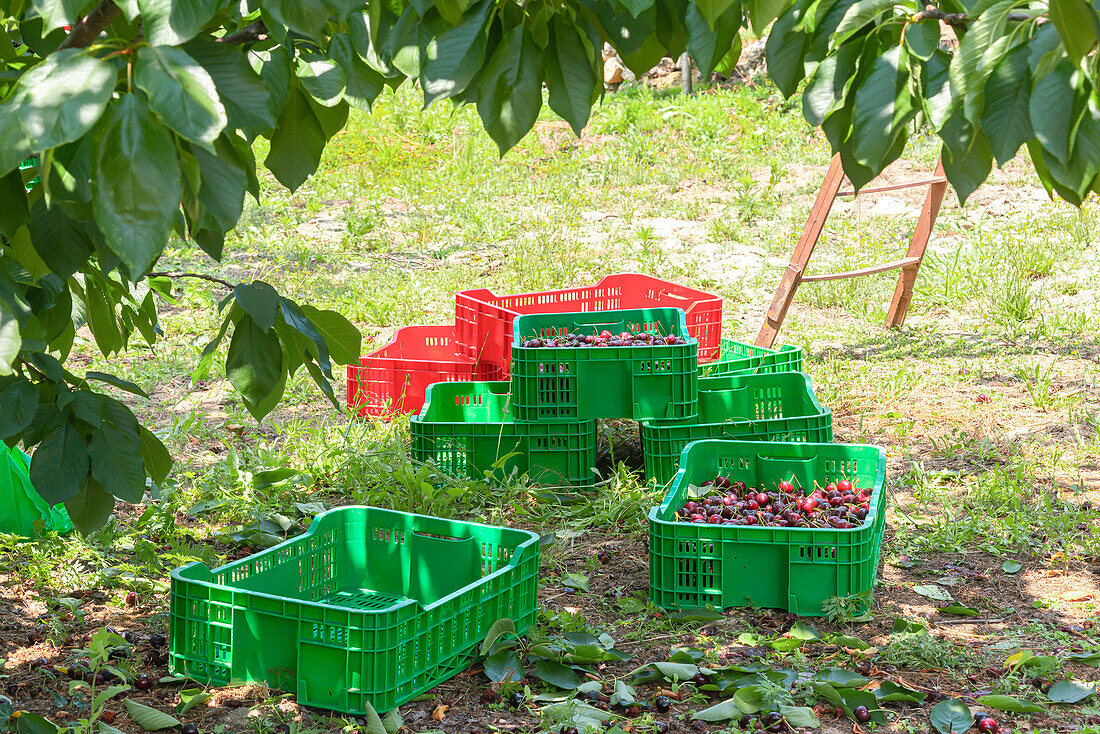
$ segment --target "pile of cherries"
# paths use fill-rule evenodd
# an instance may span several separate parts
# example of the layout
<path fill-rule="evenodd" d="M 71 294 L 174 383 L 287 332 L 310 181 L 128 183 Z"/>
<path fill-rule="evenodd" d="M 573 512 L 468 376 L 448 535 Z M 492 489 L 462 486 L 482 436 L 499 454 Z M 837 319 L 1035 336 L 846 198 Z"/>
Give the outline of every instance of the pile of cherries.
<path fill-rule="evenodd" d="M 606 329 L 596 333 L 584 335 L 577 333 L 567 333 L 553 338 L 534 338 L 526 340 L 523 344 L 524 347 L 533 348 L 548 347 L 552 348 L 569 347 L 575 348 L 596 347 L 622 347 L 676 345 L 688 344 L 686 340 L 673 334 L 663 336 L 646 332 L 636 332 L 624 331 L 616 335 Z"/>
<path fill-rule="evenodd" d="M 812 491 L 808 493 L 785 480 L 778 482 L 776 491 L 766 491 L 763 487 L 753 488 L 740 481 L 732 481 L 727 477 L 719 475 L 714 480 L 705 482 L 701 487 L 708 493 L 698 499 L 686 501 L 676 514 L 677 520 L 684 522 L 730 525 L 848 529 L 861 526 L 869 513 L 871 489 L 860 489 L 850 480 L 844 479 L 819 487 L 816 482 Z"/>

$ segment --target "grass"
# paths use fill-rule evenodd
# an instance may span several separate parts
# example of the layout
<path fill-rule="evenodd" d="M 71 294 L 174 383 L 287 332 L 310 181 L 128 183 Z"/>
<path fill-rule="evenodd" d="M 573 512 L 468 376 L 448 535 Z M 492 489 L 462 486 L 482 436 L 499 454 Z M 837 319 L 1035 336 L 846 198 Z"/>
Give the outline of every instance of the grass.
<path fill-rule="evenodd" d="M 805 285 L 780 336 L 804 348 L 818 398 L 834 410 L 837 439 L 882 444 L 890 459 L 888 529 L 883 558 L 909 558 L 914 565 L 884 565 L 868 625 L 852 622 L 840 599 L 830 629 L 864 637 L 881 651 L 875 662 L 928 689 L 966 696 L 982 689 L 1025 692 L 1028 678 L 1002 668 L 1004 652 L 974 647 L 972 634 L 1004 636 L 1051 655 L 1100 643 L 1091 629 L 1095 599 L 1066 602 L 1066 592 L 1096 587 L 1089 570 L 1100 555 L 1100 421 L 1096 283 L 1100 209 L 1094 200 L 1080 212 L 1030 197 L 1038 183 L 1020 160 L 1007 166 L 964 210 L 949 200 L 940 217 L 904 330 L 889 332 L 881 326 L 895 281 L 892 275 Z M 808 212 L 830 152 L 769 85 L 682 96 L 634 87 L 607 98 L 579 142 L 548 111 L 518 148 L 500 160 L 471 108 L 421 107 L 410 90 L 386 91 L 372 114 L 355 113 L 327 150 L 318 174 L 292 195 L 264 176 L 261 202 L 250 201 L 220 265 L 178 245 L 166 251 L 164 269 L 208 272 L 231 280 L 264 279 L 295 299 L 340 311 L 356 322 L 375 348 L 400 326 L 452 320 L 454 290 L 483 286 L 503 295 L 590 283 L 611 272 L 640 271 L 717 292 L 725 298 L 724 335 L 751 341 Z M 783 624 L 765 610 L 742 610 L 710 624 L 670 619 L 646 600 L 645 514 L 658 497 L 622 459 L 631 455 L 616 444 L 603 486 L 571 497 L 533 486 L 523 477 L 495 483 L 449 479 L 408 459 L 408 421 L 362 422 L 330 410 L 306 379 L 291 382 L 284 407 L 261 427 L 250 420 L 217 365 L 196 385 L 190 375 L 216 322 L 217 287 L 190 279 L 177 283 L 177 302 L 163 311 L 161 344 L 106 360 L 79 336 L 74 369 L 105 369 L 137 382 L 153 396 L 133 407 L 167 442 L 179 464 L 153 504 L 119 508 L 115 522 L 91 538 L 0 539 L 2 585 L 13 608 L 54 606 L 57 663 L 74 653 L 63 641 L 109 620 L 164 628 L 168 570 L 196 559 L 212 565 L 304 528 L 320 508 L 355 503 L 534 528 L 557 538 L 543 553 L 542 632 L 608 631 L 636 660 L 603 673 L 618 677 L 645 661 L 667 659 L 670 644 L 708 644 L 707 655 L 743 654 L 740 632 L 771 633 Z M 906 245 L 913 218 L 875 214 L 874 198 L 835 210 L 813 259 L 812 272 L 842 271 L 898 258 Z M 893 616 L 941 619 L 934 606 L 909 590 L 946 573 L 963 574 L 952 593 L 998 626 L 940 625 L 935 635 L 891 635 Z M 285 719 L 298 731 L 339 731 L 356 725 L 277 705 L 273 692 L 240 692 L 254 717 L 227 723 L 209 712 L 209 730 L 271 732 Z M 824 643 L 788 654 L 761 653 L 771 663 L 809 669 L 852 662 Z M 85 617 L 69 621 L 57 603 L 78 589 L 105 589 L 108 597 Z M 933 165 L 937 148 L 923 137 L 906 153 L 916 178 Z M 926 731 L 926 710 L 900 708 L 886 731 Z M 482 716 L 475 700 L 444 685 L 427 707 L 443 701 L 470 716 Z M 584 574 L 593 584 L 588 593 L 562 585 L 569 574 Z M 130 589 L 150 600 L 134 613 L 121 600 Z M 1026 571 L 1012 577 L 999 570 L 1005 558 L 1023 561 Z M 4 654 L 16 660 L 24 643 L 9 640 Z M 1068 712 L 1083 730 L 1087 707 Z M 1036 716 L 1033 730 L 1050 731 L 1051 720 Z M 1065 676 L 1097 677 L 1079 665 Z M 422 726 L 456 729 L 447 719 Z"/>

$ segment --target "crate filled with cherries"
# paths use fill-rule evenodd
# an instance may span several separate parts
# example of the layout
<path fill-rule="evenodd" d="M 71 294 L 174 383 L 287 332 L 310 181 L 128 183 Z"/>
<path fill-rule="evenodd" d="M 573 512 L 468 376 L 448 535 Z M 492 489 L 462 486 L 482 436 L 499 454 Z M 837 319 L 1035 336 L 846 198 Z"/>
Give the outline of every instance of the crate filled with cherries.
<path fill-rule="evenodd" d="M 588 334 L 569 332 L 555 336 L 529 338 L 522 345 L 529 348 L 575 348 L 598 347 L 671 346 L 688 344 L 686 340 L 674 334 L 662 335 L 644 331 L 633 331 L 625 330 L 617 334 L 606 329 Z"/>
<path fill-rule="evenodd" d="M 731 481 L 727 476 L 719 475 L 698 487 L 689 486 L 687 495 L 697 498 L 686 501 L 676 514 L 676 519 L 681 522 L 747 526 L 848 529 L 861 527 L 869 512 L 872 488 L 857 488 L 852 480 L 844 479 L 821 486 L 816 483 L 808 493 L 804 488 L 796 488 L 790 481 L 780 480 L 773 486 L 748 487 L 743 481 Z"/>

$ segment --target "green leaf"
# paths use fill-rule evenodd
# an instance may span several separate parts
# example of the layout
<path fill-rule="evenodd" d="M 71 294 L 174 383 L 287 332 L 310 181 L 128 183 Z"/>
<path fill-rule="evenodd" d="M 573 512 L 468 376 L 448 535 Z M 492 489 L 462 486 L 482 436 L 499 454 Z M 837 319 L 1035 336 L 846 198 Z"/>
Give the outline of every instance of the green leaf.
<path fill-rule="evenodd" d="M 13 374 L 12 364 L 19 354 L 22 344 L 22 339 L 18 320 L 7 304 L 0 300 L 0 376 Z"/>
<path fill-rule="evenodd" d="M 580 681 L 576 673 L 570 668 L 556 661 L 550 660 L 536 660 L 534 667 L 533 675 L 542 680 L 561 689 L 574 690 L 580 685 Z"/>
<path fill-rule="evenodd" d="M 284 107 L 278 118 L 265 165 L 283 185 L 292 191 L 297 190 L 316 170 L 327 140 L 323 130 L 309 103 L 296 85 L 291 90 Z"/>
<path fill-rule="evenodd" d="M 22 174 L 19 170 L 12 170 L 9 174 L 0 176 L 0 200 L 5 201 L 5 206 L 0 208 L 0 234 L 9 239 L 14 238 L 18 229 L 27 223 L 31 219 Z M 8 147 L 14 148 L 19 146 L 12 145 Z"/>
<path fill-rule="evenodd" d="M 296 75 L 303 89 L 316 101 L 325 107 L 333 107 L 342 101 L 346 84 L 343 70 L 335 61 L 322 57 L 311 55 L 305 58 L 300 58 L 295 70 Z"/>
<path fill-rule="evenodd" d="M 810 707 L 793 706 L 780 704 L 778 708 L 780 713 L 784 718 L 790 727 L 815 729 L 822 725 Z"/>
<path fill-rule="evenodd" d="M 403 728 L 404 722 L 398 708 L 394 708 L 382 719 L 382 723 L 385 730 L 386 734 L 396 734 Z"/>
<path fill-rule="evenodd" d="M 269 332 L 274 325 L 279 313 L 279 296 L 273 287 L 263 281 L 256 280 L 249 284 L 238 284 L 234 289 L 233 294 L 237 302 L 245 312 L 249 314 L 258 327 L 265 333 Z"/>
<path fill-rule="evenodd" d="M 914 593 L 936 601 L 949 602 L 953 601 L 951 594 L 940 586 L 933 584 L 927 584 L 923 585 L 915 585 L 912 589 Z"/>
<path fill-rule="evenodd" d="M 1097 686 L 1093 683 L 1073 680 L 1064 680 L 1052 685 L 1046 695 L 1052 702 L 1059 703 L 1076 704 L 1095 695 Z"/>
<path fill-rule="evenodd" d="M 134 277 L 145 274 L 160 256 L 175 218 L 181 196 L 179 167 L 172 136 L 154 120 L 136 94 L 128 93 L 112 106 L 104 120 L 94 156 L 96 195 L 93 200 L 96 221 L 103 233 L 108 247 L 118 255 Z"/>
<path fill-rule="evenodd" d="M 637 692 L 633 687 L 620 680 L 614 682 L 613 692 L 609 698 L 609 706 L 613 707 L 620 706 L 628 706 L 636 702 Z M 590 681 L 597 684 L 597 691 L 600 685 L 597 681 Z"/>
<path fill-rule="evenodd" d="M 273 128 L 275 123 L 274 99 L 262 79 L 248 63 L 245 55 L 235 48 L 203 38 L 197 38 L 185 45 L 184 49 L 210 76 L 226 113 L 229 127 L 242 129 L 252 134 Z"/>
<path fill-rule="evenodd" d="M 1049 16 L 1061 38 L 1070 60 L 1076 64 L 1090 52 L 1100 38 L 1100 17 L 1094 7 L 1086 0 L 1049 0 Z"/>
<path fill-rule="evenodd" d="M 1037 713 L 1045 711 L 1042 707 L 1037 705 L 1012 696 L 1002 695 L 985 695 L 977 698 L 976 701 L 981 705 L 1001 711 L 1005 711 L 1015 713 Z"/>
<path fill-rule="evenodd" d="M 5 439 L 17 435 L 31 423 L 37 410 L 38 402 L 38 391 L 32 383 L 22 378 L 16 378 L 4 383 L 0 383 L 0 439 Z"/>
<path fill-rule="evenodd" d="M 693 0 L 693 4 L 696 6 L 700 14 L 712 28 L 715 27 L 717 21 L 731 8 L 736 4 L 737 0 Z M 635 17 L 638 13 L 634 13 Z"/>
<path fill-rule="evenodd" d="M 787 9 L 776 21 L 766 41 L 767 72 L 785 97 L 793 95 L 805 75 L 804 59 L 810 44 L 810 37 L 801 28 L 804 8 L 802 3 L 796 3 Z M 835 69 L 836 58 L 831 65 Z M 817 74 L 822 73 L 819 67 Z"/>
<path fill-rule="evenodd" d="M 237 322 L 226 359 L 226 373 L 230 381 L 240 393 L 249 411 L 257 420 L 261 420 L 271 409 L 263 410 L 270 396 L 280 394 L 285 386 L 285 369 L 283 365 L 283 352 L 276 334 L 263 331 L 250 316 L 245 315 Z"/>
<path fill-rule="evenodd" d="M 549 93 L 548 100 L 549 106 L 569 124 L 576 135 L 580 135 L 587 123 L 593 102 L 598 97 L 600 80 L 593 67 L 590 52 L 576 28 L 555 15 L 551 28 L 550 40 L 543 61 Z"/>
<path fill-rule="evenodd" d="M 103 356 L 108 356 L 122 349 L 124 345 L 124 339 L 116 317 L 113 299 L 108 295 L 107 286 L 102 277 L 97 274 L 93 277 L 87 277 L 85 285 L 85 302 L 87 323 Z"/>
<path fill-rule="evenodd" d="M 810 680 L 828 683 L 834 687 L 839 688 L 858 688 L 867 684 L 868 680 L 864 677 L 857 674 L 851 671 L 839 668 L 829 668 L 818 671 Z"/>
<path fill-rule="evenodd" d="M 973 716 L 965 703 L 957 699 L 949 699 L 936 704 L 930 712 L 930 722 L 933 728 L 940 734 L 962 734 L 970 729 L 973 723 Z"/>
<path fill-rule="evenodd" d="M 981 98 L 985 80 L 997 63 L 1008 50 L 1009 37 L 1004 35 L 1010 12 L 1017 8 L 1016 0 L 1003 0 L 984 11 L 963 35 L 958 49 L 952 58 L 949 72 L 953 97 L 963 100 L 966 119 L 972 123 L 978 123 Z"/>
<path fill-rule="evenodd" d="M 485 128 L 503 155 L 524 137 L 537 119 L 542 105 L 542 79 L 538 48 L 524 26 L 517 26 L 504 36 L 479 78 L 477 109 Z"/>
<path fill-rule="evenodd" d="M 316 331 L 324 340 L 332 360 L 338 364 L 358 364 L 362 353 L 362 335 L 354 325 L 340 314 L 334 311 L 318 309 L 303 303 L 299 308 L 301 312 L 312 324 Z"/>
<path fill-rule="evenodd" d="M 48 720 L 36 714 L 22 712 L 17 721 L 15 727 L 16 734 L 58 734 L 60 728 Z"/>
<path fill-rule="evenodd" d="M 129 699 L 125 699 L 124 704 L 130 717 L 135 723 L 146 731 L 152 731 L 181 726 L 181 722 L 173 716 Z"/>
<path fill-rule="evenodd" d="M 961 204 L 983 183 L 990 173 L 992 165 L 992 152 L 985 136 L 979 130 L 975 135 L 969 151 L 961 156 L 955 156 L 945 144 L 941 153 L 946 177 L 956 193 Z M 940 601 L 952 601 L 950 595 Z"/>
<path fill-rule="evenodd" d="M 703 78 L 709 79 L 712 73 L 728 54 L 732 57 L 734 45 L 739 49 L 740 40 L 739 33 L 741 22 L 741 16 L 739 9 L 719 18 L 712 24 L 706 20 L 697 0 L 691 0 L 688 5 L 685 23 L 688 34 L 686 49 L 694 60 Z"/>
<path fill-rule="evenodd" d="M 1030 119 L 1030 74 L 1026 45 L 1020 45 L 1004 57 L 989 76 L 985 86 L 985 106 L 981 119 L 981 127 L 988 138 L 995 158 L 1002 167 L 1015 156 L 1021 145 L 1033 135 Z"/>
<path fill-rule="evenodd" d="M 880 684 L 873 692 L 877 700 L 881 702 L 900 701 L 918 703 L 923 703 L 927 695 L 926 693 L 904 686 L 888 680 L 884 680 Z"/>
<path fill-rule="evenodd" d="M 103 526 L 110 516 L 114 506 L 115 498 L 104 490 L 94 479 L 88 478 L 82 490 L 75 496 L 65 500 L 64 505 L 70 519 L 77 530 L 83 533 L 89 533 Z"/>
<path fill-rule="evenodd" d="M 321 39 L 321 30 L 329 15 L 329 11 L 320 0 L 265 0 L 264 9 L 270 12 L 276 21 L 289 29 L 316 40 Z"/>
<path fill-rule="evenodd" d="M 724 721 L 740 717 L 746 713 L 756 713 L 742 710 L 736 705 L 735 698 L 729 698 L 700 711 L 694 712 L 691 719 L 696 720 L 715 722 Z"/>
<path fill-rule="evenodd" d="M 562 585 L 568 587 L 588 592 L 589 588 L 589 578 L 583 574 L 577 573 L 567 573 L 562 580 Z"/>
<path fill-rule="evenodd" d="M 81 224 L 67 216 L 60 207 L 47 208 L 44 199 L 40 199 L 32 206 L 29 227 L 32 242 L 35 252 L 54 274 L 66 279 L 78 271 L 96 250 L 87 232 Z"/>
<path fill-rule="evenodd" d="M 32 484 L 48 504 L 57 504 L 76 496 L 80 491 L 88 471 L 89 459 L 85 444 L 85 438 L 71 423 L 63 423 L 44 438 L 34 454 L 30 469 L 30 477 Z"/>
<path fill-rule="evenodd" d="M 115 85 L 116 72 L 111 64 L 88 55 L 78 49 L 64 49 L 53 53 L 20 77 L 10 98 L 5 104 L 7 111 L 0 117 L 15 116 L 34 153 L 73 141 L 87 133 L 103 114 Z M 0 174 L 7 173 L 6 167 L 0 164 Z"/>
<path fill-rule="evenodd" d="M 852 135 L 856 160 L 876 173 L 882 168 L 887 154 L 892 147 L 899 131 L 895 117 L 897 100 L 904 87 L 907 76 L 904 70 L 903 50 L 901 46 L 894 46 L 876 59 L 870 73 L 856 91 L 852 116 Z"/>
<path fill-rule="evenodd" d="M 480 648 L 479 654 L 485 655 L 500 638 L 507 635 L 516 636 L 516 629 L 513 620 L 509 618 L 503 618 L 498 620 L 490 627 Z"/>
<path fill-rule="evenodd" d="M 243 202 L 248 182 L 248 172 L 245 165 L 250 165 L 254 168 L 254 161 L 243 161 L 231 138 L 223 135 L 214 142 L 214 155 L 199 147 L 193 148 L 193 153 L 201 171 L 201 187 L 198 193 L 198 200 L 206 214 L 214 218 L 218 225 L 228 231 L 236 226 L 243 208 Z"/>
<path fill-rule="evenodd" d="M 942 614 L 948 614 L 960 616 L 976 616 L 981 613 L 976 609 L 959 604 L 954 604 L 952 605 L 938 608 L 938 612 Z"/>
<path fill-rule="evenodd" d="M 101 396 L 97 396 L 103 407 L 104 420 L 93 433 L 87 447 L 92 475 L 106 491 L 130 503 L 140 502 L 144 494 L 146 476 L 137 422 L 130 410 L 117 401 Z"/>
<path fill-rule="evenodd" d="M 181 716 L 196 706 L 205 702 L 211 698 L 212 694 L 201 689 L 195 688 L 181 690 L 179 694 L 180 702 L 175 709 L 175 713 Z"/>
<path fill-rule="evenodd" d="M 896 0 L 860 0 L 849 7 L 836 29 L 831 40 L 832 47 L 838 47 L 854 34 L 877 17 L 891 8 L 896 4 Z"/>
<path fill-rule="evenodd" d="M 786 636 L 805 641 L 817 642 L 822 639 L 819 631 L 815 628 L 800 621 L 796 621 L 791 628 L 786 634 Z"/>
<path fill-rule="evenodd" d="M 180 136 L 209 147 L 227 125 L 227 116 L 212 78 L 206 70 L 181 49 L 168 46 L 150 46 L 138 51 L 134 74 L 134 83 L 147 94 L 149 108 L 158 115 Z"/>
<path fill-rule="evenodd" d="M 515 652 L 509 648 L 500 651 L 489 657 L 484 661 L 484 672 L 489 679 L 494 682 L 519 681 L 524 677 L 523 666 Z"/>
<path fill-rule="evenodd" d="M 117 388 L 135 395 L 149 399 L 149 395 L 136 384 L 113 375 L 96 371 L 88 371 L 85 375 L 85 380 L 93 380 L 109 384 Z"/>
<path fill-rule="evenodd" d="M 334 34 L 330 39 L 329 54 L 340 66 L 343 71 L 346 87 L 342 96 L 358 109 L 368 110 L 384 87 L 384 77 L 365 63 L 355 51 L 350 37 L 346 34 Z"/>
<path fill-rule="evenodd" d="M 176 46 L 193 38 L 212 17 L 219 4 L 219 0 L 188 0 L 184 3 L 177 0 L 135 0 L 141 12 L 146 39 L 152 46 Z"/>
<path fill-rule="evenodd" d="M 1072 653 L 1068 655 L 1068 659 L 1072 660 L 1080 664 L 1095 667 L 1100 667 L 1100 651 L 1094 651 L 1092 652 Z M 2 401 L 2 395 L 0 395 L 0 401 Z"/>
<path fill-rule="evenodd" d="M 1075 126 L 1085 111 L 1085 106 L 1081 105 L 1077 115 L 1074 110 L 1076 93 L 1074 86 L 1075 68 L 1068 60 L 1063 59 L 1051 72 L 1036 81 L 1029 102 L 1030 121 L 1036 137 L 1044 149 L 1063 163 L 1067 162 Z M 1002 568 L 1009 564 L 1015 564 L 1016 572 L 1023 568 L 1016 561 L 1006 561 Z"/>
<path fill-rule="evenodd" d="M 43 22 L 42 33 L 47 34 L 54 30 L 68 26 L 76 25 L 77 21 L 81 19 L 80 10 L 86 4 L 85 0 L 33 0 L 33 4 Z"/>
<path fill-rule="evenodd" d="M 746 0 L 745 9 L 750 19 L 753 32 L 758 38 L 763 36 L 768 26 L 779 14 L 786 4 L 786 0 Z"/>
<path fill-rule="evenodd" d="M 904 41 L 906 48 L 911 55 L 922 60 L 929 60 L 936 50 L 940 41 L 941 33 L 939 22 L 934 19 L 929 19 L 914 23 L 906 24 L 904 35 Z"/>
<path fill-rule="evenodd" d="M 139 426 L 139 431 L 141 442 L 141 453 L 146 471 L 156 484 L 162 484 L 173 466 L 173 461 L 167 449 L 157 436 L 143 426 Z"/>
<path fill-rule="evenodd" d="M 460 24 L 446 29 L 428 43 L 420 75 L 426 106 L 434 101 L 455 96 L 464 91 L 482 66 L 486 47 L 486 36 L 491 12 L 497 6 L 489 0 L 481 0 L 466 12 Z"/>

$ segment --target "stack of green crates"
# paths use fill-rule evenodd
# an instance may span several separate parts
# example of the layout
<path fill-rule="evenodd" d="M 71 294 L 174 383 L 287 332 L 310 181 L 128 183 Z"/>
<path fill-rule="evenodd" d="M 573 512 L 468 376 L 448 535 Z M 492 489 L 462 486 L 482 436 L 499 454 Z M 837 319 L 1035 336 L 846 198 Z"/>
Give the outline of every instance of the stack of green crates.
<path fill-rule="evenodd" d="M 609 311 L 520 315 L 514 320 L 511 382 L 462 382 L 436 383 L 429 387 L 421 413 L 411 419 L 412 458 L 433 463 L 446 475 L 476 479 L 498 479 L 524 473 L 540 483 L 575 486 L 590 485 L 598 479 L 595 469 L 598 418 L 690 420 L 698 414 L 698 343 L 688 333 L 683 309 L 656 308 Z M 549 338 L 566 334 L 597 334 L 605 330 L 616 334 L 624 331 L 681 336 L 685 344 L 633 346 L 628 348 L 570 347 L 525 347 L 532 338 Z"/>

